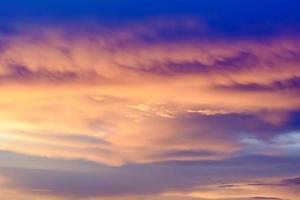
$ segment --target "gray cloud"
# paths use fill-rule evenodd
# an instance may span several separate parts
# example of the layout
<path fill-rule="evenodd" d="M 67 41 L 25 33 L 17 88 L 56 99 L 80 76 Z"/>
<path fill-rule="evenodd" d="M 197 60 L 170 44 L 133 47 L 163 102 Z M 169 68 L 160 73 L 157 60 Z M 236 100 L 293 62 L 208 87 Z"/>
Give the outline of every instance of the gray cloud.
<path fill-rule="evenodd" d="M 0 155 L 0 160 L 5 161 L 5 157 L 18 158 L 27 162 L 28 168 L 21 168 L 17 161 L 14 165 L 12 160 L 12 166 L 1 167 L 1 175 L 9 180 L 5 186 L 15 188 L 26 193 L 31 193 L 33 189 L 41 189 L 50 191 L 50 195 L 68 197 L 72 199 L 96 196 L 102 197 L 107 196 L 136 195 L 150 195 L 168 191 L 179 191 L 184 192 L 195 191 L 200 191 L 207 186 L 216 185 L 220 183 L 232 187 L 236 184 L 251 180 L 262 180 L 270 178 L 274 176 L 290 177 L 299 175 L 300 163 L 300 158 L 296 157 L 291 158 L 281 157 L 267 157 L 257 156 L 233 158 L 221 161 L 174 162 L 166 162 L 140 165 L 138 164 L 130 164 L 120 167 L 109 167 L 82 161 L 62 160 L 57 160 L 31 157 L 2 152 Z M 298 178 L 282 180 L 287 183 L 291 187 L 298 184 Z M 34 165 L 28 163 L 36 164 L 39 160 L 49 164 L 40 165 L 40 169 L 34 169 Z M 81 167 L 85 169 L 85 171 L 81 170 Z M 275 187 L 282 185 L 272 185 Z M 48 169 L 42 169 L 48 166 Z"/>

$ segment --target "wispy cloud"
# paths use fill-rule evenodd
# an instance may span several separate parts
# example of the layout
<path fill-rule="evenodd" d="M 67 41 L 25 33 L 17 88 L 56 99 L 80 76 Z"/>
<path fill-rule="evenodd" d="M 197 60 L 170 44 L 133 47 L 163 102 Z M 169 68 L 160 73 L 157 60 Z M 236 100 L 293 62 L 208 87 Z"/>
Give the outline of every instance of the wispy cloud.
<path fill-rule="evenodd" d="M 68 3 L 54 0 L 29 1 L 13 0 L 19 3 L 3 3 L 0 8 L 0 183 L 0 199 L 26 199 L 64 200 L 68 199 L 111 200 L 147 199 L 152 200 L 256 200 L 297 200 L 299 193 L 300 107 L 300 48 L 298 3 L 292 0 L 266 2 L 250 1 L 210 1 L 174 0 L 172 4 L 161 1 L 121 1 L 113 0 L 108 2 L 91 0 Z"/>

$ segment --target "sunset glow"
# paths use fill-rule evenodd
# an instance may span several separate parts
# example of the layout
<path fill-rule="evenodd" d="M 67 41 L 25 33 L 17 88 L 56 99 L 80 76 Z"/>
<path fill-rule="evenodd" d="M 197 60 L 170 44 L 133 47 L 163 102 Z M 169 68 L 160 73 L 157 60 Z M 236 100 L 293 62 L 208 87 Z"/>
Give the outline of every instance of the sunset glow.
<path fill-rule="evenodd" d="M 300 200 L 300 11 L 300 3 L 295 0 L 176 0 L 172 1 L 148 0 L 12 0 L 1 2 L 0 11 L 0 200 L 226 200 Z"/>

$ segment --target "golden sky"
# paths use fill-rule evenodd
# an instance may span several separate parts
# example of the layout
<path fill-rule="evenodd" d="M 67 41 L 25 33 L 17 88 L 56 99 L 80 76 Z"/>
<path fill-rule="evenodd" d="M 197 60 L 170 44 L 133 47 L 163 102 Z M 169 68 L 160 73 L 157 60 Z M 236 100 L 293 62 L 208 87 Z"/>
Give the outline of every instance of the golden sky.
<path fill-rule="evenodd" d="M 21 7 L 13 7 L 11 3 L 3 4 L 17 13 L 16 17 L 5 14 L 0 23 L 0 199 L 7 200 L 81 200 L 233 200 L 299 200 L 300 153 L 300 68 L 300 39 L 298 35 L 298 25 L 290 18 L 299 16 L 292 12 L 277 21 L 250 3 L 251 16 L 258 12 L 257 18 L 250 19 L 241 12 L 239 17 L 226 13 L 234 7 L 220 2 L 214 8 L 206 0 L 201 3 L 187 2 L 189 8 L 167 7 L 165 2 L 155 2 L 162 10 L 155 14 L 142 9 L 149 3 L 132 4 L 132 2 L 114 3 L 76 1 L 73 6 L 76 12 L 68 10 L 70 4 L 46 1 L 44 6 L 32 0 L 26 5 L 20 0 L 13 0 Z M 113 12 L 137 6 L 142 10 L 129 14 L 125 12 L 119 16 Z M 216 15 L 209 14 L 202 10 L 200 16 L 193 11 L 194 6 L 199 9 L 218 10 Z M 286 12 L 285 2 L 283 6 L 276 9 Z M 101 10 L 105 6 L 102 14 L 92 12 Z M 51 10 L 60 5 L 62 10 Z M 3 7 L 0 14 L 7 13 Z"/>

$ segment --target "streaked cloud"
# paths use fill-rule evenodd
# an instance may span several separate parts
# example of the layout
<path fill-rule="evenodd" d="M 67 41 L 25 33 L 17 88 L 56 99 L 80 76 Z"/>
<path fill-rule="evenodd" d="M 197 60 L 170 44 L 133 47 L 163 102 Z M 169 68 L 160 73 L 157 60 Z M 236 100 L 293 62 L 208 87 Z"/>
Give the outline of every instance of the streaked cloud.
<path fill-rule="evenodd" d="M 188 199 L 198 198 L 202 199 L 248 199 L 262 197 L 268 198 L 275 197 L 284 199 L 289 198 L 296 198 L 299 193 L 297 189 L 298 185 L 298 180 L 297 176 L 300 162 L 298 157 L 281 157 L 259 156 L 238 157 L 219 161 L 211 161 L 167 162 L 147 164 L 130 164 L 120 167 L 112 167 L 84 161 L 66 160 L 32 157 L 18 154 L 14 154 L 2 152 L 1 157 L 2 161 L 5 156 L 20 158 L 4 168 L 1 164 L 1 174 L 5 177 L 5 181 L 1 183 L 3 189 L 13 190 L 17 193 L 22 192 L 27 195 L 31 195 L 42 198 L 83 199 L 95 199 L 99 196 L 104 199 L 141 198 L 145 197 L 151 199 L 185 198 Z M 38 160 L 43 162 L 45 166 L 40 166 L 30 167 L 30 164 L 35 165 Z M 19 162 L 28 162 L 23 164 L 27 168 L 20 168 Z M 47 165 L 47 169 L 43 168 Z"/>
<path fill-rule="evenodd" d="M 118 30 L 100 29 L 92 33 L 79 32 L 69 36 L 68 31 L 61 27 L 49 27 L 37 26 L 37 31 L 25 31 L 21 34 L 10 34 L 3 36 L 6 44 L 1 53 L 1 77 L 3 98 L 0 100 L 3 107 L 1 111 L 1 140 L 5 142 L 0 149 L 42 156 L 78 159 L 85 159 L 113 165 L 121 165 L 127 162 L 147 162 L 168 160 L 221 159 L 238 154 L 245 149 L 239 139 L 246 134 L 253 135 L 266 142 L 274 136 L 297 130 L 298 126 L 288 127 L 289 113 L 299 108 L 298 85 L 299 39 L 284 36 L 272 38 L 262 42 L 254 38 L 233 40 L 223 37 L 216 41 L 191 39 L 170 41 L 160 39 L 161 29 L 178 28 L 193 30 L 199 30 L 198 21 L 185 21 L 173 22 L 160 20 L 159 22 L 151 21 L 125 26 Z M 152 40 L 149 44 L 143 36 L 151 33 Z M 208 27 L 201 27 L 201 31 L 207 31 Z M 278 117 L 269 118 L 274 112 Z M 241 126 L 234 125 L 238 120 Z"/>
<path fill-rule="evenodd" d="M 138 199 L 161 200 L 295 200 L 299 197 L 300 105 L 300 48 L 298 3 L 278 0 L 263 5 L 261 10 L 257 0 L 239 2 L 235 1 L 186 1 L 176 0 L 171 4 L 161 1 L 121 2 L 114 0 L 109 2 L 89 0 L 70 3 L 44 0 L 40 2 L 29 0 L 26 5 L 19 0 L 19 4 L 3 3 L 0 9 L 0 199 L 9 200 L 29 199 L 62 200 L 70 199 L 99 200 L 133 200 Z M 5 9 L 16 12 L 14 17 Z"/>

